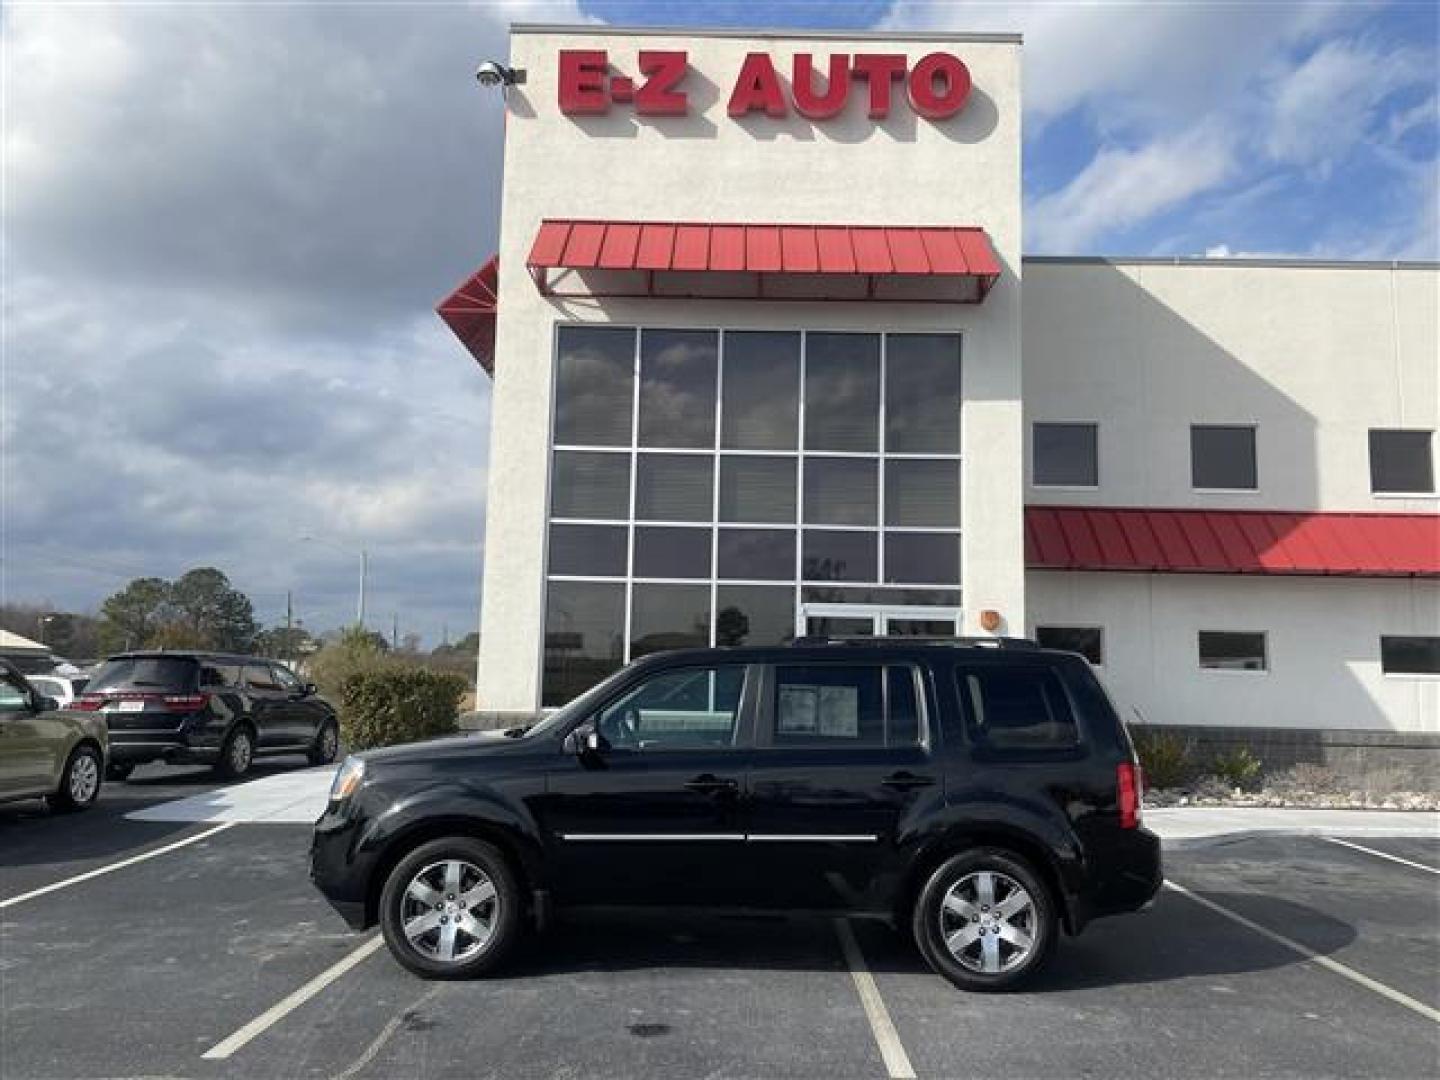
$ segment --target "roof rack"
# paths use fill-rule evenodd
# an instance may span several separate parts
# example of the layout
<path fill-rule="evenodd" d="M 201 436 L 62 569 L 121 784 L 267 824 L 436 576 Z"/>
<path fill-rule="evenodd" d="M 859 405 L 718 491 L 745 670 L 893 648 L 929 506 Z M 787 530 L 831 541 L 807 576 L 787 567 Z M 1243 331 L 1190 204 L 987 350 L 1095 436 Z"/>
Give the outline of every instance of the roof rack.
<path fill-rule="evenodd" d="M 1000 649 L 1036 650 L 1041 646 L 1032 639 L 1015 637 L 935 636 L 900 636 L 896 637 L 807 635 L 798 637 L 792 642 L 793 646 L 922 644 L 931 645 L 943 645 Z"/>

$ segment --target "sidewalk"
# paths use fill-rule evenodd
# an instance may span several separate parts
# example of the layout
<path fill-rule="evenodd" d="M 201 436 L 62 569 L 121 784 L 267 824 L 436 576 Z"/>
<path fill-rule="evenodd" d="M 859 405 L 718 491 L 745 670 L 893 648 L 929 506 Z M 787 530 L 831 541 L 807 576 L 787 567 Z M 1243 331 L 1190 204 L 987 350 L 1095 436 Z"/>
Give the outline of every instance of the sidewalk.
<path fill-rule="evenodd" d="M 1144 810 L 1144 825 L 1162 837 L 1166 847 L 1172 849 L 1202 846 L 1221 840 L 1260 834 L 1319 835 L 1345 837 L 1407 837 L 1440 839 L 1440 812 L 1355 809 L 1172 807 Z"/>

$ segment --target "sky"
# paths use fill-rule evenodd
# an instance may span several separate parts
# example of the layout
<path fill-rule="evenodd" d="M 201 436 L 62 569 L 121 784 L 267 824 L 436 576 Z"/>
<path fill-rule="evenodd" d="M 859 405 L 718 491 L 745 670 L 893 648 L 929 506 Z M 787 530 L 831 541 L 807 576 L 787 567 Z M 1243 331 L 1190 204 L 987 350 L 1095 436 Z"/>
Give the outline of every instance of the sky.
<path fill-rule="evenodd" d="M 86 612 L 134 576 L 175 577 L 192 566 L 217 565 L 252 598 L 262 623 L 283 621 L 287 591 L 305 624 L 321 631 L 354 619 L 361 549 L 369 553 L 369 624 L 437 642 L 474 630 L 478 617 L 488 451 L 489 382 L 434 313 L 434 304 L 494 251 L 499 209 L 500 102 L 472 79 L 479 60 L 505 56 L 509 22 L 1017 31 L 1025 35 L 1025 248 L 1028 254 L 1247 255 L 1433 260 L 1440 256 L 1440 28 L 1434 3 L 969 3 L 922 0 L 502 0 L 467 4 L 8 4 L 3 11 L 3 327 L 0 333 L 0 598 Z"/>

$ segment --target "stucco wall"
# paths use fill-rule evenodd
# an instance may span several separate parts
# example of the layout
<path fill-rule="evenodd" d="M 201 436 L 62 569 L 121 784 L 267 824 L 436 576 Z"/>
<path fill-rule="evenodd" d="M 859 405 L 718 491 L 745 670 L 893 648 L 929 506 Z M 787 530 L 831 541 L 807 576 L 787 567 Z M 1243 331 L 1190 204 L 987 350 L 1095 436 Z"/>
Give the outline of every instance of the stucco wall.
<path fill-rule="evenodd" d="M 1150 723 L 1271 728 L 1335 728 L 1440 733 L 1440 678 L 1381 674 L 1379 651 L 1380 635 L 1440 634 L 1440 581 L 1321 578 L 1268 578 L 1176 574 L 1164 575 L 1031 571 L 1028 594 L 1031 632 L 1036 625 L 1102 626 L 1104 630 L 1103 678 L 1125 714 L 1134 705 Z M 1265 631 L 1270 667 L 1266 673 L 1207 671 L 1198 667 L 1197 634 L 1200 630 Z"/>
<path fill-rule="evenodd" d="M 1019 45 L 1013 41 L 865 40 L 635 34 L 521 29 L 512 36 L 511 63 L 526 70 L 527 82 L 509 92 L 500 252 L 501 269 L 488 500 L 479 688 L 484 709 L 524 712 L 537 705 L 543 614 L 543 556 L 554 323 L 565 319 L 645 325 L 852 329 L 958 329 L 963 335 L 962 451 L 964 455 L 962 586 L 971 631 L 981 608 L 996 608 L 1008 617 L 1010 631 L 1024 623 L 1020 386 L 1020 148 Z M 981 306 L 693 301 L 563 301 L 542 297 L 522 267 L 543 217 L 615 219 L 883 224 L 975 224 L 987 229 L 1003 266 L 1002 280 Z M 970 104 L 960 115 L 942 123 L 918 119 L 902 103 L 883 122 L 869 120 L 859 92 L 838 118 L 817 124 L 800 117 L 733 120 L 724 111 L 730 87 L 747 51 L 767 51 L 784 73 L 794 52 L 903 52 L 913 59 L 939 49 L 956 53 L 969 65 L 975 85 Z M 568 118 L 557 109 L 557 53 L 564 48 L 606 48 L 614 68 L 634 76 L 638 49 L 688 49 L 690 116 L 642 119 L 623 106 L 602 117 Z"/>

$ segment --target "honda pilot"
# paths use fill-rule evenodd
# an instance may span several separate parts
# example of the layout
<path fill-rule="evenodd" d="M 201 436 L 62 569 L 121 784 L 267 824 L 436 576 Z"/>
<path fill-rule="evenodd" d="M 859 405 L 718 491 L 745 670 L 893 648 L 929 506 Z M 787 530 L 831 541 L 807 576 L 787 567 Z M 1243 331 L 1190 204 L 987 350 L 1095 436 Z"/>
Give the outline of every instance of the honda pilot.
<path fill-rule="evenodd" d="M 356 930 L 378 923 L 396 961 L 424 977 L 468 976 L 493 971 L 527 928 L 543 925 L 553 909 L 597 905 L 767 909 L 878 917 L 910 932 L 933 969 L 965 989 L 1009 988 L 1040 970 L 1062 933 L 1077 934 L 1093 919 L 1145 907 L 1161 884 L 1160 843 L 1141 823 L 1141 775 L 1127 731 L 1083 658 L 1018 642 L 979 644 L 872 639 L 779 647 L 683 651 L 648 655 L 530 728 L 390 748 L 352 756 L 341 766 L 313 835 L 311 877 L 331 903 Z"/>

